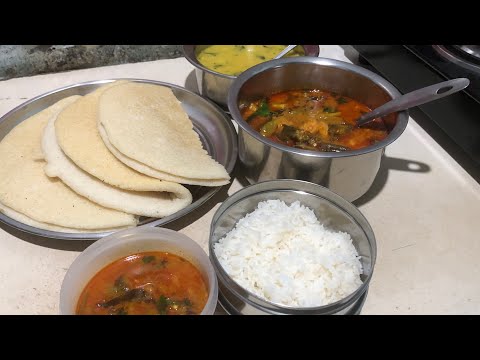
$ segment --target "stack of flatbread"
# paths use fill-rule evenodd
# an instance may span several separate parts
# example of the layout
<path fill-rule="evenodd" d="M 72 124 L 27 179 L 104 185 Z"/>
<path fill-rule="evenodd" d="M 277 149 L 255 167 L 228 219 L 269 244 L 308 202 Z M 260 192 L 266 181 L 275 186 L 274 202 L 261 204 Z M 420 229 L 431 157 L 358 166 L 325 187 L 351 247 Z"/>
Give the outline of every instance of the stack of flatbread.
<path fill-rule="evenodd" d="M 43 229 L 65 232 L 97 232 L 114 230 L 137 225 L 139 216 L 160 218 L 171 215 L 192 203 L 192 194 L 182 184 L 209 186 L 220 186 L 228 183 L 230 178 L 224 167 L 209 156 L 203 148 L 190 120 L 170 88 L 151 84 L 117 81 L 104 86 L 85 96 L 72 96 L 64 99 L 24 121 L 14 128 L 0 143 L 0 211 L 20 222 Z"/>

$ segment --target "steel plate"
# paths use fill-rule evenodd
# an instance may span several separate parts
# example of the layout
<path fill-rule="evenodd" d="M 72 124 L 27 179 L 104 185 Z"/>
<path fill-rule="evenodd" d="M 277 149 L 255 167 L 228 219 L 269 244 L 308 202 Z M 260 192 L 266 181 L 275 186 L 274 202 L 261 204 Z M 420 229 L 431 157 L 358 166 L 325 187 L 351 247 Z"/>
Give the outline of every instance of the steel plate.
<path fill-rule="evenodd" d="M 177 85 L 151 80 L 122 78 L 95 81 L 80 83 L 57 89 L 36 97 L 20 105 L 0 118 L 0 141 L 17 125 L 28 118 L 64 98 L 75 95 L 85 95 L 105 84 L 120 80 L 128 80 L 134 82 L 146 83 L 169 87 L 181 103 L 192 122 L 195 130 L 199 135 L 204 147 L 215 160 L 224 166 L 229 174 L 233 170 L 237 157 L 237 134 L 230 118 L 216 105 L 202 97 Z M 151 226 L 161 226 L 184 216 L 199 207 L 215 194 L 222 187 L 207 187 L 186 185 L 193 195 L 193 201 L 191 205 L 169 216 L 160 219 L 154 218 L 141 218 L 138 226 L 144 225 Z M 112 233 L 111 232 L 91 233 L 74 233 L 54 232 L 30 226 L 12 219 L 0 212 L 0 221 L 20 230 L 43 237 L 70 240 L 96 240 Z"/>

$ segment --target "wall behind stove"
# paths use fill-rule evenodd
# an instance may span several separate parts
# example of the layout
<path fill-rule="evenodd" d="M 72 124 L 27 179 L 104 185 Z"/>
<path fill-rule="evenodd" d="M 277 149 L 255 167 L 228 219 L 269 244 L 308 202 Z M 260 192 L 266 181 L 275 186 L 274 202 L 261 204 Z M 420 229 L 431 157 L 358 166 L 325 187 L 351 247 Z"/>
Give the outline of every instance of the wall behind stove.
<path fill-rule="evenodd" d="M 86 68 L 119 64 L 148 61 L 170 58 L 176 58 L 182 56 L 181 45 L 0 45 L 0 80 L 6 80 L 11 78 Z"/>

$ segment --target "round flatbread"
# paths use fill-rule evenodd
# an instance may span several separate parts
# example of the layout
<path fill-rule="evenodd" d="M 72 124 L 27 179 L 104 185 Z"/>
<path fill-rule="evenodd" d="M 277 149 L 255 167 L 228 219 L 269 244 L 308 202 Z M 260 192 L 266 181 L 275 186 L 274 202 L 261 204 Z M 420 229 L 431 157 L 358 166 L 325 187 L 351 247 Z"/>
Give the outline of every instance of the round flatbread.
<path fill-rule="evenodd" d="M 184 187 L 178 184 L 169 182 L 163 182 L 162 186 L 164 191 L 160 192 L 156 192 L 142 191 L 143 192 L 125 190 L 106 184 L 100 180 L 90 175 L 75 165 L 62 151 L 56 140 L 55 127 L 55 123 L 57 116 L 53 115 L 46 126 L 44 132 L 42 143 L 42 147 L 47 163 L 45 168 L 45 172 L 48 176 L 60 178 L 63 182 L 80 195 L 84 196 L 94 202 L 106 207 L 133 214 L 151 217 L 164 217 L 172 214 L 191 204 L 192 198 L 191 193 Z"/>
<path fill-rule="evenodd" d="M 19 222 L 33 227 L 50 231 L 68 233 L 89 233 L 117 231 L 121 230 L 127 228 L 125 227 L 110 229 L 94 229 L 84 230 L 72 228 L 63 227 L 37 221 L 32 219 L 27 216 L 16 211 L 0 203 L 0 212 L 13 219 Z"/>
<path fill-rule="evenodd" d="M 225 185 L 229 183 L 229 179 L 195 179 L 176 176 L 157 170 L 124 155 L 117 150 L 110 142 L 102 125 L 100 123 L 99 128 L 99 133 L 109 151 L 119 160 L 133 169 L 148 176 L 167 181 L 178 183 L 212 187 Z"/>
<path fill-rule="evenodd" d="M 91 230 L 110 229 L 137 225 L 138 220 L 135 216 L 104 207 L 90 201 L 74 192 L 61 181 L 47 176 L 44 171 L 45 161 L 40 159 L 42 134 L 45 126 L 50 118 L 58 114 L 64 107 L 77 100 L 80 96 L 73 96 L 64 99 L 24 121 L 11 130 L 0 143 L 0 202 L 9 208 L 35 221 L 67 228 Z"/>
<path fill-rule="evenodd" d="M 99 123 L 103 128 L 110 144 L 125 156 L 160 172 L 184 179 L 186 184 L 189 179 L 229 181 L 229 175 L 223 166 L 210 157 L 202 145 L 198 135 L 193 129 L 193 124 L 170 88 L 151 84 L 137 83 L 127 83 L 109 88 L 100 96 L 99 107 Z"/>
<path fill-rule="evenodd" d="M 134 170 L 120 161 L 108 150 L 99 134 L 97 125 L 99 96 L 107 89 L 128 82 L 126 81 L 117 81 L 101 87 L 70 105 L 61 112 L 55 122 L 55 130 L 58 143 L 65 154 L 81 169 L 106 183 L 126 190 L 141 191 L 167 191 L 165 185 L 161 180 L 145 175 Z"/>

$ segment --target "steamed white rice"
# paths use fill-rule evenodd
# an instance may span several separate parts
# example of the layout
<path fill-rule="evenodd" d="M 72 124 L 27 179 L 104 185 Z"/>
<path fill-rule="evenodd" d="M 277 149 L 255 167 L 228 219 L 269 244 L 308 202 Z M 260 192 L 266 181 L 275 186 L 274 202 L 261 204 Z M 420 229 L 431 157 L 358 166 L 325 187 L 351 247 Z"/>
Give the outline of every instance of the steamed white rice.
<path fill-rule="evenodd" d="M 356 290 L 361 284 L 362 265 L 349 233 L 328 230 L 319 221 L 312 210 L 302 205 L 297 201 L 289 205 L 279 200 L 267 200 L 259 203 L 256 210 L 239 220 L 234 229 L 214 245 L 215 254 L 226 272 L 241 286 L 260 297 L 275 303 L 295 307 L 309 307 L 326 305 L 344 298 Z"/>

